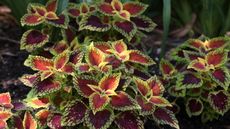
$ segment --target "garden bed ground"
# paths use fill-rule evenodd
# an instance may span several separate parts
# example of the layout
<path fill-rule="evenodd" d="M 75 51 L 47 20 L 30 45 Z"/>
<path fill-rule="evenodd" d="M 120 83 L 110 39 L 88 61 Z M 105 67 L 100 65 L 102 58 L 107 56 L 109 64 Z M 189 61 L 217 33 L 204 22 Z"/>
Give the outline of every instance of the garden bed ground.
<path fill-rule="evenodd" d="M 10 92 L 12 96 L 13 101 L 25 98 L 26 95 L 30 89 L 30 88 L 27 87 L 22 85 L 18 79 L 20 76 L 26 73 L 31 73 L 32 71 L 28 68 L 22 65 L 24 61 L 28 55 L 28 53 L 19 50 L 19 41 L 21 36 L 21 32 L 23 32 L 17 26 L 4 23 L 0 23 L 0 93 L 5 92 Z M 205 124 L 202 124 L 199 117 L 188 118 L 188 117 L 185 112 L 180 112 L 177 116 L 180 126 L 181 129 L 230 129 L 230 112 L 226 113 L 226 115 L 222 117 L 218 120 Z M 168 126 L 158 127 L 151 122 L 149 120 L 146 124 L 146 129 L 172 129 Z"/>

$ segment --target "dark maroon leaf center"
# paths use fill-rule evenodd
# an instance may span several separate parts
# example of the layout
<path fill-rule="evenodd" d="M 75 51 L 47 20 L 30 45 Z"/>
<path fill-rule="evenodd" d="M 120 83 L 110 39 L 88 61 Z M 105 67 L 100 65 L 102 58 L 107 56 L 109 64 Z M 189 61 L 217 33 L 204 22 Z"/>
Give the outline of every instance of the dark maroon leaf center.
<path fill-rule="evenodd" d="M 215 94 L 211 94 L 211 98 L 213 102 L 213 103 L 218 109 L 223 110 L 225 109 L 228 102 L 228 97 L 222 92 L 217 93 L 215 96 Z"/>
<path fill-rule="evenodd" d="M 108 27 L 108 25 L 103 23 L 102 23 L 101 19 L 96 16 L 93 16 L 93 15 L 89 17 L 87 21 L 86 25 L 94 26 L 98 28 L 104 28 Z"/>
<path fill-rule="evenodd" d="M 119 28 L 126 32 L 126 33 L 130 33 L 134 28 L 133 24 L 131 22 L 127 21 L 122 21 L 124 22 L 115 22 L 115 25 Z"/>
<path fill-rule="evenodd" d="M 47 36 L 43 34 L 39 31 L 35 30 L 31 31 L 27 36 L 26 39 L 26 43 L 30 44 L 31 45 L 37 44 L 43 42 L 47 37 Z"/>
<path fill-rule="evenodd" d="M 201 79 L 198 78 L 194 75 L 190 73 L 188 73 L 184 75 L 183 84 L 197 84 L 202 81 L 201 80 Z"/>
<path fill-rule="evenodd" d="M 192 113 L 197 112 L 199 112 L 202 108 L 202 104 L 198 101 L 194 99 L 191 99 L 188 104 L 189 109 Z"/>

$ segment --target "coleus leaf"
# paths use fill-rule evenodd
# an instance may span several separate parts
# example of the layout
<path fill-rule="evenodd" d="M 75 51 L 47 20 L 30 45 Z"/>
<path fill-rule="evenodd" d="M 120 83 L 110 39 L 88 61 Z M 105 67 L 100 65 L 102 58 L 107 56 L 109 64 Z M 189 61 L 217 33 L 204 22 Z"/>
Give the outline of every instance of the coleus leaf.
<path fill-rule="evenodd" d="M 129 12 L 132 17 L 133 17 L 137 16 L 141 14 L 147 9 L 148 5 L 138 2 L 126 2 L 125 4 L 124 2 L 123 9 Z"/>
<path fill-rule="evenodd" d="M 53 19 L 47 20 L 47 23 L 56 27 L 63 28 L 63 29 L 67 29 L 68 27 L 69 19 L 67 15 L 65 14 L 60 14 L 58 17 L 58 19 Z"/>
<path fill-rule="evenodd" d="M 173 73 L 174 74 L 176 72 L 175 67 L 168 61 L 164 59 L 161 59 L 160 63 L 160 67 L 161 73 L 162 73 L 164 77 L 171 77 Z"/>
<path fill-rule="evenodd" d="M 76 64 L 81 63 L 84 55 L 84 53 L 79 50 L 72 52 L 70 55 L 69 61 L 75 65 L 78 65 Z"/>
<path fill-rule="evenodd" d="M 61 72 L 71 75 L 75 70 L 75 68 L 74 64 L 70 63 L 67 63 L 61 70 Z"/>
<path fill-rule="evenodd" d="M 9 111 L 0 111 L 0 120 L 7 121 L 12 115 L 13 114 Z"/>
<path fill-rule="evenodd" d="M 108 31 L 111 27 L 111 25 L 106 23 L 103 23 L 102 19 L 100 19 L 100 17 L 93 15 L 90 15 L 83 17 L 79 24 L 80 27 L 79 30 L 83 30 L 85 29 L 93 31 L 103 32 Z"/>
<path fill-rule="evenodd" d="M 113 9 L 114 10 L 118 12 L 122 11 L 123 9 L 123 4 L 118 0 L 112 0 L 111 3 L 111 5 Z"/>
<path fill-rule="evenodd" d="M 25 62 L 25 65 L 30 67 L 34 70 L 45 71 L 51 70 L 49 69 L 53 67 L 53 61 L 49 59 L 45 58 L 41 56 L 33 56 L 31 54 Z"/>
<path fill-rule="evenodd" d="M 222 48 L 228 45 L 229 43 L 229 38 L 221 37 L 217 37 L 219 38 L 214 38 L 209 40 L 206 46 L 207 48 L 212 50 L 215 49 Z"/>
<path fill-rule="evenodd" d="M 156 26 L 156 24 L 149 18 L 145 16 L 138 16 L 136 17 L 131 17 L 131 19 L 130 20 L 136 25 L 137 29 L 144 31 L 149 32 L 153 31 Z"/>
<path fill-rule="evenodd" d="M 200 40 L 196 39 L 191 39 L 187 41 L 186 40 L 186 44 L 187 46 L 196 50 L 200 50 L 199 49 L 204 47 L 204 43 Z"/>
<path fill-rule="evenodd" d="M 56 56 L 58 57 L 55 57 L 54 64 L 55 69 L 59 70 L 63 68 L 64 68 L 64 67 L 67 63 L 69 60 L 69 51 L 65 51 L 60 54 Z"/>
<path fill-rule="evenodd" d="M 114 91 L 116 90 L 119 84 L 121 76 L 121 73 L 116 73 L 114 74 L 110 74 L 105 76 L 100 80 L 99 85 L 102 90 L 107 91 L 109 90 Z"/>
<path fill-rule="evenodd" d="M 62 119 L 62 125 L 69 126 L 74 126 L 79 124 L 83 122 L 85 117 L 86 111 L 87 113 L 87 108 L 85 104 L 80 101 L 76 100 L 78 101 L 74 101 L 68 102 L 64 108 L 65 109 Z"/>
<path fill-rule="evenodd" d="M 112 95 L 110 103 L 112 107 L 113 108 L 117 110 L 124 111 L 137 109 L 141 109 L 140 108 L 138 104 L 135 99 L 134 99 L 126 93 L 122 91 L 116 93 L 118 94 L 113 96 Z"/>
<path fill-rule="evenodd" d="M 26 49 L 27 51 L 31 51 L 37 48 L 41 47 L 49 41 L 49 36 L 37 30 L 34 30 L 33 29 L 26 31 L 22 36 L 20 43 L 21 45 L 20 44 L 20 49 Z"/>
<path fill-rule="evenodd" d="M 78 92 L 78 93 L 84 97 L 88 98 L 90 95 L 94 93 L 94 92 L 90 87 L 89 85 L 96 85 L 98 84 L 96 80 L 93 78 L 89 76 L 80 76 L 76 77 L 73 79 L 74 85 Z"/>
<path fill-rule="evenodd" d="M 203 83 L 203 80 L 197 75 L 193 73 L 187 72 L 184 73 L 179 75 L 178 79 L 176 83 L 177 83 L 176 88 L 176 89 L 180 90 L 178 89 L 183 89 L 196 88 L 201 87 Z"/>
<path fill-rule="evenodd" d="M 92 110 L 94 114 L 99 111 L 105 110 L 104 109 L 110 101 L 110 98 L 106 95 L 102 95 L 96 92 L 92 94 L 91 94 L 89 98 L 89 103 L 90 107 Z"/>
<path fill-rule="evenodd" d="M 130 41 L 136 33 L 137 32 L 137 28 L 135 24 L 131 22 L 127 21 L 117 21 L 113 22 L 113 25 L 114 29 L 120 33 Z"/>
<path fill-rule="evenodd" d="M 199 99 L 193 98 L 189 98 L 186 103 L 186 111 L 190 118 L 192 116 L 197 116 L 201 114 L 203 110 L 204 107 L 202 101 Z"/>
<path fill-rule="evenodd" d="M 106 42 L 96 42 L 95 44 L 94 42 L 94 47 L 95 47 L 100 50 L 104 53 L 107 54 L 111 54 L 111 52 L 109 51 L 111 48 L 110 44 L 109 44 Z"/>
<path fill-rule="evenodd" d="M 109 62 L 108 65 L 111 65 L 113 69 L 114 69 L 118 68 L 122 66 L 122 61 L 118 59 L 114 56 L 113 55 L 111 56 L 107 56 L 105 59 L 106 62 Z"/>
<path fill-rule="evenodd" d="M 16 129 L 24 129 L 24 127 L 23 127 L 23 121 L 22 121 L 22 118 L 20 116 L 17 116 L 16 115 L 12 117 L 12 123 L 14 128 L 16 128 Z M 0 128 L 1 128 L 1 124 L 0 124 Z M 1 122 L 0 122 L 1 123 Z"/>
<path fill-rule="evenodd" d="M 115 124 L 119 127 L 117 128 L 124 129 L 144 129 L 144 124 L 142 120 L 132 112 L 131 112 L 125 111 L 127 112 L 121 112 L 115 119 Z"/>
<path fill-rule="evenodd" d="M 129 61 L 132 62 L 148 66 L 155 64 L 155 62 L 148 56 L 141 53 L 140 51 L 136 50 L 129 50 Z"/>
<path fill-rule="evenodd" d="M 218 50 L 209 52 L 206 56 L 205 59 L 206 60 L 208 65 L 216 67 L 218 67 L 222 65 L 227 61 L 228 57 L 227 51 L 221 50 L 220 49 Z"/>
<path fill-rule="evenodd" d="M 149 91 L 151 90 L 148 84 L 148 83 L 141 79 L 136 77 L 133 77 L 133 81 L 134 81 L 136 85 L 138 90 L 142 96 L 148 96 L 149 95 Z"/>
<path fill-rule="evenodd" d="M 111 4 L 110 3 L 102 2 L 98 5 L 98 10 L 102 13 L 109 16 L 113 16 L 115 13 L 113 8 Z"/>
<path fill-rule="evenodd" d="M 35 118 L 38 120 L 38 124 L 44 127 L 45 126 L 46 126 L 48 118 L 51 113 L 52 112 L 47 109 L 43 109 L 39 111 L 35 114 Z"/>
<path fill-rule="evenodd" d="M 226 67 L 222 67 L 222 68 L 215 69 L 211 71 L 210 72 L 209 74 L 212 79 L 218 84 L 226 90 L 228 89 L 230 82 L 230 75 L 229 71 Z"/>
<path fill-rule="evenodd" d="M 33 87 L 36 82 L 40 79 L 39 74 L 34 74 L 28 75 L 30 74 L 26 74 L 24 75 L 18 79 L 25 85 L 31 87 Z"/>
<path fill-rule="evenodd" d="M 198 53 L 200 52 L 194 51 L 183 50 L 183 54 L 184 56 L 187 61 L 188 62 L 201 58 L 203 58 L 203 54 Z"/>
<path fill-rule="evenodd" d="M 34 89 L 36 93 L 38 96 L 42 96 L 47 94 L 52 93 L 59 90 L 61 88 L 61 84 L 57 81 L 53 80 L 53 78 L 48 78 L 42 81 L 39 81 L 34 87 Z"/>
<path fill-rule="evenodd" d="M 109 128 L 112 123 L 114 119 L 114 113 L 111 111 L 106 109 L 101 111 L 100 111 L 96 113 L 91 112 L 93 111 L 88 110 L 86 113 L 86 124 L 89 128 L 96 129 L 104 129 Z"/>
<path fill-rule="evenodd" d="M 79 9 L 75 7 L 71 7 L 67 9 L 69 10 L 67 11 L 69 16 L 73 17 L 71 18 L 76 18 L 80 16 L 81 13 Z"/>
<path fill-rule="evenodd" d="M 88 49 L 88 51 L 85 58 L 86 58 L 86 62 L 92 66 L 94 66 L 98 67 L 104 62 L 105 56 L 102 51 L 94 47 L 93 44 L 91 44 Z"/>
<path fill-rule="evenodd" d="M 168 90 L 169 94 L 175 97 L 184 97 L 186 93 L 186 89 L 177 89 L 176 86 L 172 86 L 168 88 Z"/>
<path fill-rule="evenodd" d="M 208 100 L 211 106 L 214 110 L 222 115 L 229 110 L 230 104 L 229 98 L 230 99 L 229 93 L 225 92 L 227 91 L 219 90 L 221 91 L 213 92 L 209 93 Z"/>
<path fill-rule="evenodd" d="M 122 19 L 130 21 L 130 13 L 127 11 L 125 10 L 123 10 L 119 12 L 118 15 L 121 19 Z"/>
<path fill-rule="evenodd" d="M 167 124 L 177 129 L 179 129 L 178 121 L 176 119 L 173 113 L 170 111 L 164 108 L 158 108 L 154 111 L 153 116 L 153 117 L 158 123 L 163 124 Z"/>
<path fill-rule="evenodd" d="M 80 73 L 84 73 L 92 71 L 91 70 L 90 66 L 86 63 L 79 63 L 77 66 L 77 71 Z"/>
<path fill-rule="evenodd" d="M 58 4 L 58 0 L 49 0 L 46 4 L 46 10 L 49 12 L 56 12 Z"/>
<path fill-rule="evenodd" d="M 82 2 L 80 6 L 80 11 L 82 15 L 83 13 L 83 15 L 88 13 L 89 12 L 89 8 L 87 4 L 84 2 Z"/>
<path fill-rule="evenodd" d="M 115 52 L 119 53 L 119 54 L 124 52 L 127 51 L 127 46 L 124 42 L 123 40 L 119 40 L 114 42 L 113 41 L 112 46 L 115 51 Z"/>
<path fill-rule="evenodd" d="M 187 68 L 189 69 L 193 69 L 199 72 L 205 72 L 209 70 L 209 69 L 206 64 L 206 61 L 204 59 L 200 58 L 199 58 L 195 60 L 194 60 L 191 62 L 190 63 Z"/>
<path fill-rule="evenodd" d="M 41 108 L 45 108 L 49 106 L 50 104 L 50 100 L 49 99 L 44 97 L 42 98 L 34 97 L 36 98 L 31 98 L 26 100 L 27 103 L 26 104 L 30 107 L 34 108 L 35 109 Z"/>
<path fill-rule="evenodd" d="M 21 22 L 22 26 L 26 25 L 31 26 L 35 26 L 40 24 L 44 22 L 45 20 L 41 15 L 35 14 L 26 14 L 21 18 Z"/>
<path fill-rule="evenodd" d="M 7 124 L 6 121 L 0 120 L 0 129 L 3 129 L 7 128 Z"/>
<path fill-rule="evenodd" d="M 37 123 L 33 116 L 32 116 L 30 112 L 26 111 L 28 112 L 25 112 L 24 118 L 23 121 L 23 125 L 24 129 L 37 129 Z"/>
<path fill-rule="evenodd" d="M 155 76 L 150 78 L 147 80 L 147 82 L 149 87 L 151 91 L 151 95 L 155 96 L 159 96 L 162 95 L 165 89 L 163 85 L 161 84 L 160 80 L 158 80 L 157 76 Z"/>
<path fill-rule="evenodd" d="M 48 119 L 48 125 L 47 123 L 48 127 L 50 127 L 52 129 L 62 129 L 61 123 L 62 117 L 62 115 L 58 113 L 53 113 L 55 114 L 51 114 Z"/>
<path fill-rule="evenodd" d="M 141 107 L 140 114 L 144 116 L 146 115 L 150 115 L 154 112 L 155 108 L 153 104 L 151 102 L 147 102 L 147 100 L 141 96 L 137 96 L 136 99 L 140 107 Z"/>
<path fill-rule="evenodd" d="M 5 92 L 7 93 L 0 93 L 0 107 L 7 108 L 5 109 L 9 109 L 13 108 L 13 105 L 11 103 L 11 97 L 9 92 Z"/>
<path fill-rule="evenodd" d="M 150 102 L 155 105 L 161 107 L 171 106 L 170 102 L 164 98 L 160 96 L 153 96 L 149 99 L 149 103 Z"/>
<path fill-rule="evenodd" d="M 50 52 L 54 55 L 57 55 L 63 52 L 68 49 L 69 46 L 67 42 L 63 40 L 60 41 L 54 44 L 50 51 L 52 51 Z"/>

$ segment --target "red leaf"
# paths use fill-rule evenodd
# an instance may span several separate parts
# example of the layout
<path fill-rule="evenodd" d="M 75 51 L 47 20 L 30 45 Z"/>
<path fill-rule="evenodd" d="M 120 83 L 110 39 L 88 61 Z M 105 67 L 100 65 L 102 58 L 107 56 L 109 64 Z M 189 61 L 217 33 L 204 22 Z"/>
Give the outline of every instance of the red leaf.
<path fill-rule="evenodd" d="M 157 121 L 162 124 L 167 124 L 177 129 L 179 129 L 178 121 L 176 119 L 173 113 L 170 111 L 166 109 L 161 108 L 157 108 L 154 112 L 153 116 L 156 120 Z"/>
<path fill-rule="evenodd" d="M 118 0 L 112 0 L 111 4 L 113 9 L 118 12 L 122 11 L 123 10 L 123 6 L 121 2 Z"/>
<path fill-rule="evenodd" d="M 192 48 L 199 49 L 203 47 L 204 47 L 204 43 L 200 40 L 195 39 L 191 39 L 187 41 L 188 46 Z"/>
<path fill-rule="evenodd" d="M 225 91 L 219 90 L 221 91 L 213 92 L 209 93 L 208 100 L 213 109 L 217 112 L 223 115 L 224 113 L 228 111 L 230 103 L 229 98 L 230 100 L 229 94 Z"/>
<path fill-rule="evenodd" d="M 183 54 L 185 58 L 186 58 L 188 62 L 201 58 L 203 58 L 203 56 L 199 53 L 195 51 L 191 51 L 183 50 Z"/>
<path fill-rule="evenodd" d="M 194 74 L 195 73 L 183 73 L 183 75 L 181 75 L 177 81 L 176 89 L 177 87 L 178 91 L 180 89 L 195 88 L 202 86 L 203 82 L 199 76 Z"/>
<path fill-rule="evenodd" d="M 82 63 L 78 65 L 78 70 L 80 73 L 89 72 L 90 72 L 90 66 L 86 63 Z"/>
<path fill-rule="evenodd" d="M 92 111 L 95 113 L 99 111 L 102 111 L 108 103 L 109 103 L 110 99 L 109 97 L 105 95 L 103 96 L 95 92 L 95 93 L 92 94 L 89 98 L 90 108 L 91 106 Z"/>
<path fill-rule="evenodd" d="M 41 95 L 46 95 L 47 93 L 51 93 L 56 91 L 60 89 L 61 88 L 61 84 L 59 82 L 55 82 L 52 78 L 48 78 L 44 80 L 37 83 L 35 87 L 34 87 L 37 94 L 43 96 Z"/>
<path fill-rule="evenodd" d="M 138 103 L 141 108 L 141 112 L 140 110 L 141 115 L 151 115 L 153 113 L 154 109 L 155 109 L 153 104 L 149 102 L 148 102 L 141 96 L 137 96 L 136 99 Z"/>
<path fill-rule="evenodd" d="M 54 12 L 56 12 L 58 1 L 56 0 L 49 0 L 46 5 L 46 9 L 49 13 L 49 11 Z"/>
<path fill-rule="evenodd" d="M 115 41 L 112 45 L 113 49 L 118 53 L 120 54 L 121 53 L 127 51 L 127 46 L 124 42 L 123 40 L 117 40 L 119 41 Z"/>
<path fill-rule="evenodd" d="M 21 83 L 22 81 L 24 85 L 25 83 L 26 86 L 33 87 L 35 83 L 39 80 L 40 76 L 39 78 L 39 74 L 34 74 L 30 75 L 27 74 L 23 75 L 20 79 Z"/>
<path fill-rule="evenodd" d="M 162 59 L 160 62 L 160 67 L 161 73 L 162 73 L 164 77 L 169 77 L 175 72 L 175 68 L 174 67 L 169 61 Z"/>
<path fill-rule="evenodd" d="M 107 62 L 109 62 L 108 65 L 112 65 L 112 68 L 115 69 L 120 67 L 122 63 L 121 60 L 118 59 L 114 56 L 107 56 L 105 60 Z"/>
<path fill-rule="evenodd" d="M 70 52 L 66 51 L 62 53 L 57 56 L 54 61 L 54 65 L 57 70 L 61 69 L 66 65 L 69 60 L 69 53 Z"/>
<path fill-rule="evenodd" d="M 6 93 L 0 93 L 0 106 L 8 105 L 11 104 L 11 100 L 10 93 L 8 92 Z"/>
<path fill-rule="evenodd" d="M 76 50 L 78 51 L 75 51 L 71 53 L 69 61 L 74 64 L 77 65 L 75 64 L 81 63 L 83 56 L 83 52 L 80 51 L 80 50 Z"/>
<path fill-rule="evenodd" d="M 163 85 L 161 83 L 157 78 L 155 75 L 154 77 L 152 77 L 149 79 L 147 81 L 148 84 L 153 96 L 157 96 L 162 95 L 165 89 Z"/>
<path fill-rule="evenodd" d="M 38 120 L 41 125 L 44 126 L 48 123 L 47 122 L 48 118 L 51 113 L 50 111 L 46 109 L 43 109 L 41 110 L 35 114 L 35 116 Z"/>
<path fill-rule="evenodd" d="M 0 129 L 4 129 L 8 126 L 7 125 L 6 121 L 0 120 Z"/>
<path fill-rule="evenodd" d="M 194 60 L 191 62 L 190 63 L 187 68 L 190 69 L 191 68 L 199 72 L 202 71 L 200 72 L 204 71 L 207 71 L 208 70 L 206 65 L 206 61 L 204 59 L 200 58 L 199 58 L 195 60 Z"/>
<path fill-rule="evenodd" d="M 150 18 L 143 16 L 139 16 L 137 17 L 131 17 L 131 21 L 134 22 L 138 29 L 141 30 L 148 32 L 149 32 L 153 31 L 156 26 L 156 25 Z"/>
<path fill-rule="evenodd" d="M 16 129 L 24 129 L 22 119 L 18 116 L 13 116 L 12 121 L 14 126 L 12 126 Z M 0 129 L 1 127 L 1 121 L 0 123 Z"/>
<path fill-rule="evenodd" d="M 143 121 L 141 121 L 139 117 L 135 116 L 133 113 L 129 112 L 122 112 L 116 117 L 115 122 L 115 124 L 119 127 L 117 128 L 124 129 L 144 129 L 144 126 Z"/>
<path fill-rule="evenodd" d="M 155 105 L 160 106 L 166 107 L 167 106 L 171 106 L 171 103 L 170 105 L 169 101 L 162 97 L 158 96 L 152 96 L 149 101 L 150 102 Z"/>
<path fill-rule="evenodd" d="M 114 10 L 112 6 L 110 5 L 112 4 L 105 3 L 101 3 L 98 7 L 99 11 L 104 14 L 107 15 L 113 15 L 116 13 L 113 12 Z"/>
<path fill-rule="evenodd" d="M 228 57 L 226 56 L 228 55 L 227 52 L 226 52 L 222 50 L 215 50 L 217 51 L 212 51 L 207 54 L 205 59 L 206 59 L 208 65 L 215 66 L 213 67 L 218 67 L 222 65 L 224 63 L 225 63 Z"/>
<path fill-rule="evenodd" d="M 75 18 L 79 16 L 80 14 L 80 10 L 75 7 L 73 8 L 68 9 L 68 13 L 71 17 Z"/>
<path fill-rule="evenodd" d="M 81 3 L 80 8 L 80 10 L 81 14 L 85 14 L 89 12 L 89 8 L 87 4 L 85 2 Z"/>
<path fill-rule="evenodd" d="M 68 63 L 60 70 L 63 72 L 67 74 L 72 74 L 75 70 L 75 68 L 73 64 L 72 63 Z"/>
<path fill-rule="evenodd" d="M 140 79 L 136 77 L 134 77 L 133 80 L 135 83 L 138 89 L 138 91 L 142 94 L 140 95 L 147 96 L 148 95 L 151 89 L 150 88 L 148 85 L 148 83 L 143 80 Z"/>
<path fill-rule="evenodd" d="M 103 22 L 101 18 L 97 16 L 93 15 L 91 15 L 87 16 L 83 17 L 83 18 L 80 22 L 80 26 L 79 30 L 88 29 L 88 30 L 102 32 L 107 31 L 111 28 L 110 24 L 104 23 Z"/>
<path fill-rule="evenodd" d="M 37 14 L 27 14 L 25 15 L 21 18 L 21 22 L 22 26 L 27 25 L 31 26 L 35 26 L 42 23 L 43 21 L 44 23 L 44 18 L 41 16 Z"/>
<path fill-rule="evenodd" d="M 210 40 L 209 40 L 207 44 L 207 48 L 210 49 L 216 49 L 221 48 L 226 46 L 226 44 L 228 44 L 229 39 L 225 38 L 214 38 Z"/>
<path fill-rule="evenodd" d="M 126 93 L 122 91 L 116 93 L 118 94 L 111 97 L 111 105 L 114 109 L 123 111 L 130 110 L 138 109 L 139 107 L 136 101 L 137 100 L 135 100 L 130 96 Z"/>
<path fill-rule="evenodd" d="M 74 126 L 79 124 L 83 122 L 85 117 L 85 114 L 87 110 L 87 108 L 85 104 L 79 101 L 72 101 L 68 103 L 64 108 L 65 109 L 62 119 L 62 123 L 66 126 Z"/>
<path fill-rule="evenodd" d="M 94 43 L 94 46 L 98 49 L 102 51 L 102 52 L 107 54 L 111 54 L 111 52 L 107 51 L 111 49 L 111 46 L 106 42 L 96 42 L 98 43 Z"/>
<path fill-rule="evenodd" d="M 145 11 L 148 6 L 144 4 L 136 2 L 128 2 L 124 4 L 123 9 L 129 12 L 132 16 L 136 16 L 141 14 Z"/>
<path fill-rule="evenodd" d="M 97 66 L 97 67 L 103 62 L 105 57 L 104 58 L 103 52 L 93 46 L 89 46 L 89 49 L 86 55 L 86 59 L 87 63 L 93 66 Z"/>
<path fill-rule="evenodd" d="M 118 74 L 113 74 L 104 76 L 99 83 L 99 85 L 101 89 L 106 91 L 109 90 L 115 91 L 119 84 L 120 79 L 121 75 L 120 73 L 116 73 Z"/>
<path fill-rule="evenodd" d="M 27 51 L 31 51 L 35 49 L 36 48 L 42 47 L 42 46 L 48 42 L 49 38 L 49 36 L 37 30 L 29 30 L 24 33 L 20 42 L 21 42 L 21 44 L 20 48 L 22 49 L 26 49 Z"/>
<path fill-rule="evenodd" d="M 100 129 L 104 129 L 109 128 L 113 121 L 114 117 L 114 116 L 113 112 L 106 109 L 107 110 L 100 111 L 94 114 L 92 111 L 88 111 L 86 114 L 86 124 L 89 128 Z"/>
<path fill-rule="evenodd" d="M 130 20 L 130 15 L 128 11 L 124 10 L 123 10 L 119 12 L 119 17 L 125 20 L 129 20 L 128 21 Z"/>
<path fill-rule="evenodd" d="M 37 123 L 33 117 L 29 112 L 25 112 L 24 118 L 23 121 L 23 125 L 24 129 L 37 129 Z"/>
<path fill-rule="evenodd" d="M 55 114 L 53 114 L 50 118 L 49 116 L 48 123 L 47 125 L 51 128 L 54 129 L 62 129 L 61 123 L 62 117 L 62 115 L 57 113 Z"/>
<path fill-rule="evenodd" d="M 135 50 L 130 50 L 129 53 L 129 61 L 136 63 L 138 63 L 144 65 L 153 65 L 155 63 L 150 57 L 145 55 L 141 53 L 139 52 L 141 51 Z"/>
<path fill-rule="evenodd" d="M 8 111 L 0 111 L 0 120 L 7 121 L 12 115 L 12 113 Z"/>
<path fill-rule="evenodd" d="M 211 78 L 218 84 L 223 87 L 223 88 L 227 90 L 229 86 L 230 82 L 230 75 L 227 68 L 223 67 L 224 68 L 219 68 L 212 71 L 210 73 Z"/>
<path fill-rule="evenodd" d="M 63 52 L 69 47 L 66 41 L 62 40 L 58 42 L 54 44 L 54 45 L 51 50 L 52 53 L 54 53 L 54 55 L 57 55 Z"/>
<path fill-rule="evenodd" d="M 48 20 L 47 19 L 47 23 L 56 27 L 58 27 L 62 28 L 67 29 L 67 24 L 69 23 L 69 19 L 68 16 L 67 16 L 63 14 L 62 14 L 58 16 L 58 19 Z"/>
<path fill-rule="evenodd" d="M 191 117 L 192 116 L 197 116 L 201 114 L 203 110 L 203 104 L 201 100 L 193 98 L 189 98 L 191 99 L 187 100 L 186 107 L 187 114 Z"/>
<path fill-rule="evenodd" d="M 74 81 L 75 87 L 80 95 L 81 95 L 88 98 L 94 91 L 88 86 L 90 85 L 95 85 L 99 84 L 95 81 L 96 80 L 90 77 L 84 76 L 86 77 L 82 76 L 83 77 L 77 76 L 79 77 L 74 78 L 73 83 Z"/>
<path fill-rule="evenodd" d="M 32 69 L 42 71 L 46 71 L 51 70 L 49 69 L 53 67 L 53 62 L 49 59 L 39 56 L 29 56 L 28 60 L 32 61 L 31 62 L 31 65 Z"/>
<path fill-rule="evenodd" d="M 113 25 L 114 29 L 118 31 L 120 33 L 130 41 L 136 33 L 137 29 L 134 23 L 127 21 L 117 21 L 113 23 Z"/>

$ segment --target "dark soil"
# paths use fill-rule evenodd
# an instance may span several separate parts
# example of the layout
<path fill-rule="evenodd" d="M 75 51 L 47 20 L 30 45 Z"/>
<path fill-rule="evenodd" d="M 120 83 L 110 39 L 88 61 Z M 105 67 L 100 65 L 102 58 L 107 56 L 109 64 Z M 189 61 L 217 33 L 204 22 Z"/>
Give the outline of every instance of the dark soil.
<path fill-rule="evenodd" d="M 31 70 L 23 65 L 24 60 L 27 58 L 28 54 L 24 51 L 20 51 L 19 46 L 19 42 L 22 32 L 19 28 L 18 26 L 15 26 L 4 24 L 0 22 L 0 93 L 5 92 L 10 92 L 14 101 L 17 100 L 23 99 L 26 95 L 30 89 L 30 88 L 23 85 L 18 79 L 20 77 L 24 74 L 27 73 L 27 74 L 32 72 Z M 230 129 L 230 112 L 226 113 L 225 116 L 219 118 L 218 120 L 204 124 L 200 123 L 200 118 L 198 117 L 189 118 L 185 112 L 180 112 L 177 116 L 180 126 L 181 129 Z M 171 127 L 167 126 L 159 126 L 154 124 L 154 122 L 148 121 L 145 126 L 146 129 L 172 129 Z M 171 47 L 173 46 L 168 46 Z"/>

